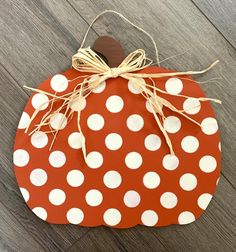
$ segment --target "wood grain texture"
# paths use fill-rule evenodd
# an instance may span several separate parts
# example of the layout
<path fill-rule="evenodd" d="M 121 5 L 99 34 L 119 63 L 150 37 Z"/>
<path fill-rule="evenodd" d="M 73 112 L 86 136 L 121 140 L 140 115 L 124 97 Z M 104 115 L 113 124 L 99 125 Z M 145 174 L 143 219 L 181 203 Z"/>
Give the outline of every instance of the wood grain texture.
<path fill-rule="evenodd" d="M 20 115 L 27 100 L 28 96 L 20 88 L 16 93 L 17 84 L 1 66 L 0 71 L 2 81 L 8 85 L 8 91 L 1 97 L 0 102 L 1 109 L 4 107 L 8 110 L 0 110 L 1 125 L 0 129 L 1 139 L 1 146 L 4 146 L 3 151 L 0 152 L 1 167 L 0 186 L 0 202 L 8 209 L 9 213 L 15 217 L 22 225 L 22 230 L 27 230 L 30 234 L 41 246 L 46 251 L 63 251 L 63 249 L 69 246 L 78 238 L 85 233 L 89 229 L 84 228 L 77 229 L 77 227 L 70 225 L 65 225 L 63 229 L 61 225 L 49 225 L 37 218 L 35 216 L 28 208 L 25 204 L 17 185 L 12 167 L 12 153 L 15 134 Z M 0 229 L 5 227 L 0 225 Z"/>
<path fill-rule="evenodd" d="M 220 32 L 228 41 L 235 49 L 236 47 L 236 1 L 232 0 L 223 1 L 221 0 L 207 0 L 209 1 L 201 0 L 192 0 L 195 4 L 201 11 Z"/>
<path fill-rule="evenodd" d="M 101 252 L 106 251 L 158 251 L 167 251 L 163 244 L 157 239 L 156 235 L 151 232 L 148 227 L 138 226 L 131 229 L 120 229 L 120 230 L 104 227 L 97 228 L 90 230 L 88 234 L 75 243 L 68 251 L 70 252 L 83 251 L 97 251 Z"/>
<path fill-rule="evenodd" d="M 0 87 L 0 141 L 1 145 L 0 160 L 1 169 L 0 182 L 0 251 L 136 251 L 236 251 L 236 225 L 235 221 L 236 209 L 236 166 L 235 153 L 236 145 L 235 134 L 236 122 L 235 118 L 236 110 L 236 71 L 235 28 L 234 1 L 169 0 L 165 1 L 157 0 L 129 1 L 119 0 L 115 1 L 89 0 L 85 1 L 79 0 L 33 0 L 9 0 L 1 3 L 0 14 L 0 32 L 1 36 L 0 45 L 0 74 L 1 78 Z M 161 62 L 162 66 L 173 69 L 182 70 L 203 68 L 216 59 L 221 61 L 220 65 L 206 75 L 197 77 L 198 82 L 218 76 L 222 78 L 213 84 L 201 84 L 208 97 L 216 97 L 224 101 L 222 106 L 214 106 L 221 130 L 223 155 L 222 164 L 222 176 L 214 198 L 204 215 L 198 221 L 186 226 L 172 226 L 164 228 L 149 228 L 140 226 L 130 229 L 117 230 L 103 227 L 91 228 L 85 228 L 69 225 L 51 225 L 38 219 L 26 206 L 18 189 L 12 168 L 12 152 L 15 134 L 20 115 L 31 93 L 21 88 L 26 84 L 30 86 L 36 86 L 49 76 L 67 69 L 71 63 L 71 57 L 77 50 L 87 27 L 94 17 L 104 9 L 113 9 L 119 11 L 152 34 L 157 43 L 161 60 L 188 50 L 184 55 Z M 88 38 L 87 45 L 92 45 L 98 35 L 111 35 L 119 40 L 127 53 L 137 48 L 145 48 L 150 57 L 154 58 L 153 47 L 147 38 L 117 18 L 108 14 L 96 23 Z"/>
<path fill-rule="evenodd" d="M 124 246 L 125 245 L 121 243 L 110 233 L 112 232 L 108 229 L 110 228 L 101 227 L 99 228 L 95 228 L 89 232 L 86 236 L 84 236 L 79 240 L 71 247 L 66 251 L 71 252 L 75 252 L 79 251 L 83 252 L 92 251 L 100 252 L 107 251 L 111 252 L 122 251 L 127 251 Z"/>
<path fill-rule="evenodd" d="M 1 239 L 0 240 L 0 251 L 31 251 L 32 247 L 33 249 L 34 247 L 35 251 L 40 251 L 42 248 L 31 236 L 26 230 L 22 229 L 22 226 L 16 218 L 10 214 L 9 213 L 8 209 L 6 209 L 4 205 L 0 203 L 0 224 L 1 222 L 0 235 Z"/>

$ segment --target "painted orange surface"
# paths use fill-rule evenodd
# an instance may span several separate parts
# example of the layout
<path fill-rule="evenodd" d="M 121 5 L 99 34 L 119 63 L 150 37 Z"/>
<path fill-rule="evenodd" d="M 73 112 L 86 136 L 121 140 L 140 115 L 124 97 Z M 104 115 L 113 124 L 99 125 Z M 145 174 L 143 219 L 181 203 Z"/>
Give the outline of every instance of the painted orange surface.
<path fill-rule="evenodd" d="M 14 168 L 17 181 L 28 207 L 40 218 L 50 223 L 64 224 L 69 223 L 85 226 L 92 226 L 105 225 L 120 228 L 126 228 L 141 224 L 148 226 L 166 226 L 172 224 L 188 224 L 199 218 L 209 203 L 216 188 L 220 173 L 220 162 L 221 158 L 219 132 L 212 107 L 209 102 L 201 102 L 200 107 L 193 107 L 188 115 L 203 125 L 203 129 L 174 112 L 164 108 L 166 119 L 165 126 L 173 145 L 176 156 L 170 158 L 168 146 L 154 119 L 153 114 L 148 111 L 146 101 L 130 83 L 120 77 L 113 79 L 109 79 L 90 95 L 82 106 L 81 119 L 81 126 L 86 139 L 87 154 L 90 160 L 88 166 L 84 161 L 79 141 L 80 137 L 77 125 L 77 112 L 75 111 L 72 120 L 66 123 L 65 128 L 60 131 L 51 152 L 49 148 L 53 135 L 42 133 L 34 136 L 27 135 L 24 130 L 28 120 L 40 102 L 47 101 L 47 97 L 33 93 L 25 108 L 17 131 L 14 149 Z M 156 86 L 171 93 L 177 93 L 195 97 L 206 97 L 197 83 L 191 80 L 189 76 L 178 78 L 169 78 L 156 79 Z M 83 74 L 73 69 L 69 69 L 62 74 L 50 78 L 42 83 L 38 88 L 54 94 L 58 90 L 58 94 L 62 95 L 73 90 L 78 81 L 65 82 Z M 186 101 L 186 98 L 173 96 L 169 94 L 157 94 L 168 100 L 179 109 L 193 104 L 194 100 Z M 44 110 L 40 111 L 30 128 L 31 131 L 49 109 L 46 103 Z M 150 73 L 171 71 L 158 67 L 149 67 L 141 72 Z"/>

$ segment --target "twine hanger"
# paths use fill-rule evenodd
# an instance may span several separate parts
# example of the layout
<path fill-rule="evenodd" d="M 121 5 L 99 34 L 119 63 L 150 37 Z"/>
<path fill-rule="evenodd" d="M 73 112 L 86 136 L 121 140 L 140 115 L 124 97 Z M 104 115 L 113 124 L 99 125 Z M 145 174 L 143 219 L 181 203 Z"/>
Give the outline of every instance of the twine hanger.
<path fill-rule="evenodd" d="M 160 66 L 159 54 L 156 43 L 153 37 L 146 31 L 140 27 L 136 25 L 128 19 L 123 15 L 120 13 L 113 10 L 104 10 L 94 18 L 92 22 L 90 24 L 86 32 L 82 41 L 79 49 L 83 48 L 84 45 L 89 32 L 91 29 L 94 23 L 102 16 L 107 13 L 112 13 L 117 15 L 123 20 L 141 32 L 147 36 L 151 41 L 154 47 L 155 52 L 156 60 L 157 65 Z"/>
<path fill-rule="evenodd" d="M 208 101 L 212 101 L 217 103 L 221 103 L 221 100 L 202 97 L 192 97 L 184 95 L 180 95 L 170 94 L 156 86 L 154 79 L 174 76 L 202 74 L 208 71 L 216 65 L 220 61 L 216 61 L 204 70 L 198 71 L 173 72 L 167 73 L 153 73 L 149 74 L 136 72 L 143 69 L 144 69 L 153 64 L 153 61 L 146 57 L 145 51 L 142 49 L 138 49 L 128 55 L 117 68 L 110 68 L 102 58 L 89 47 L 87 48 L 83 48 L 84 43 L 91 28 L 98 18 L 107 13 L 112 13 L 116 14 L 128 23 L 149 37 L 153 44 L 155 49 L 157 63 L 159 64 L 158 50 L 155 42 L 152 36 L 144 30 L 134 24 L 121 14 L 112 10 L 105 10 L 95 17 L 95 18 L 89 26 L 86 32 L 80 47 L 75 55 L 72 56 L 72 67 L 79 72 L 88 72 L 93 74 L 78 77 L 70 81 L 83 78 L 83 80 L 77 84 L 73 91 L 60 96 L 57 93 L 53 94 L 43 91 L 43 90 L 26 87 L 31 90 L 39 93 L 43 93 L 52 98 L 47 102 L 51 104 L 50 109 L 43 117 L 39 124 L 28 134 L 30 135 L 41 130 L 42 127 L 46 125 L 50 125 L 50 119 L 57 113 L 63 113 L 68 120 L 72 118 L 72 116 L 75 111 L 71 109 L 72 104 L 76 101 L 79 103 L 90 95 L 94 89 L 98 87 L 102 82 L 112 78 L 122 77 L 123 78 L 131 81 L 140 92 L 141 95 L 147 100 L 155 120 L 165 139 L 171 155 L 175 154 L 170 138 L 163 125 L 165 118 L 163 107 L 165 107 L 179 114 L 198 126 L 201 127 L 200 123 L 185 114 L 186 110 L 181 110 L 177 108 L 167 100 L 159 96 L 158 93 L 163 93 L 172 96 L 195 99 L 201 102 Z M 77 121 L 78 129 L 82 136 L 82 150 L 85 162 L 87 163 L 86 144 L 85 138 L 82 131 L 80 123 L 80 118 L 81 110 L 78 108 L 77 115 Z M 45 103 L 35 110 L 25 131 L 28 132 L 29 127 L 40 110 Z M 59 130 L 50 129 L 47 133 L 52 133 L 54 136 L 50 148 L 51 149 L 56 139 Z M 63 104 L 58 109 L 54 110 L 53 104 L 58 101 Z M 151 80 L 151 84 L 145 83 L 145 79 Z M 63 120 L 59 123 L 63 124 Z"/>

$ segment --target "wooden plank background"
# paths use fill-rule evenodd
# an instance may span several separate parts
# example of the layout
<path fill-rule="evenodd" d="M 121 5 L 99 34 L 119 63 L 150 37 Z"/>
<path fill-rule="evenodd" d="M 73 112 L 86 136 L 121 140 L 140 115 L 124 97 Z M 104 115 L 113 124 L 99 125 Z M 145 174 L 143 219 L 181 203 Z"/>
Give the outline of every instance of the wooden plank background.
<path fill-rule="evenodd" d="M 0 118 L 0 141 L 1 145 L 0 158 L 1 169 L 0 174 L 0 251 L 108 251 L 236 251 L 236 146 L 236 84 L 236 0 L 141 0 L 118 0 L 114 1 L 92 0 L 8 0 L 1 1 L 0 10 Z M 23 109 L 31 93 L 23 89 L 23 85 L 36 86 L 49 76 L 64 70 L 70 67 L 71 57 L 78 48 L 88 25 L 96 15 L 106 9 L 112 9 L 120 12 L 152 34 L 158 46 L 162 60 L 174 55 L 185 52 L 182 56 L 163 61 L 162 66 L 178 70 L 193 69 L 202 69 L 214 60 L 219 59 L 221 64 L 205 75 L 197 78 L 198 81 L 219 77 L 218 81 L 212 84 L 206 84 L 202 86 L 208 97 L 217 97 L 223 101 L 223 106 L 214 106 L 221 130 L 223 158 L 221 179 L 215 196 L 207 210 L 201 218 L 192 224 L 184 226 L 173 226 L 162 228 L 151 228 L 140 226 L 134 228 L 120 230 L 104 227 L 86 228 L 69 225 L 49 225 L 34 216 L 23 201 L 16 182 L 12 168 L 12 151 L 15 134 L 18 122 Z M 148 39 L 137 31 L 114 16 L 108 14 L 95 24 L 88 38 L 87 45 L 92 44 L 97 36 L 107 34 L 116 37 L 124 47 L 127 53 L 137 48 L 145 48 L 151 58 L 154 54 L 152 45 Z"/>

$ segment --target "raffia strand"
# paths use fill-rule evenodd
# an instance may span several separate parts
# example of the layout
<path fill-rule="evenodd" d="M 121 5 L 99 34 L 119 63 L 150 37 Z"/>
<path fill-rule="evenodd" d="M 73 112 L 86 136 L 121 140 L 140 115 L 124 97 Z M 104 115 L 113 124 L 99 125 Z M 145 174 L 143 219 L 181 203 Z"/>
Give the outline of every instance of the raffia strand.
<path fill-rule="evenodd" d="M 160 78 L 178 76 L 203 74 L 213 68 L 219 61 L 213 62 L 210 66 L 203 70 L 197 71 L 171 72 L 165 73 L 141 73 L 136 71 L 144 69 L 151 65 L 152 61 L 146 57 L 145 51 L 143 49 L 139 49 L 129 54 L 117 68 L 111 68 L 104 62 L 100 56 L 95 53 L 90 47 L 87 48 L 80 48 L 76 54 L 72 58 L 72 67 L 80 72 L 90 72 L 90 75 L 83 75 L 84 79 L 76 84 L 74 90 L 63 95 L 54 94 L 38 89 L 27 87 L 25 87 L 33 91 L 46 94 L 50 97 L 49 102 L 51 105 L 48 111 L 46 112 L 41 120 L 29 134 L 42 130 L 42 127 L 46 126 L 50 126 L 50 120 L 55 114 L 60 112 L 64 114 L 67 120 L 71 119 L 75 111 L 71 108 L 73 103 L 75 100 L 79 103 L 90 95 L 95 88 L 96 88 L 104 81 L 111 78 L 121 77 L 132 81 L 141 94 L 148 102 L 154 118 L 165 139 L 171 155 L 175 154 L 171 140 L 163 125 L 165 118 L 163 109 L 167 108 L 176 113 L 177 113 L 201 128 L 201 124 L 186 114 L 186 110 L 178 109 L 169 101 L 157 94 L 160 93 L 177 97 L 198 99 L 200 102 L 211 101 L 218 103 L 222 102 L 217 99 L 202 97 L 194 97 L 178 94 L 171 94 L 157 87 L 154 80 Z M 77 109 L 77 121 L 78 129 L 82 136 L 82 150 L 85 161 L 87 161 L 86 146 L 86 140 L 82 130 L 80 121 L 81 113 L 80 109 Z M 58 135 L 59 130 L 51 129 L 46 132 L 53 134 L 53 139 L 49 149 L 51 149 Z M 40 107 L 34 111 L 29 124 L 25 131 L 28 132 L 30 126 L 40 110 Z M 58 102 L 62 103 L 55 111 L 53 104 Z M 141 79 L 147 80 L 151 80 L 151 84 L 141 81 Z M 81 78 L 79 77 L 72 80 L 74 81 Z"/>

